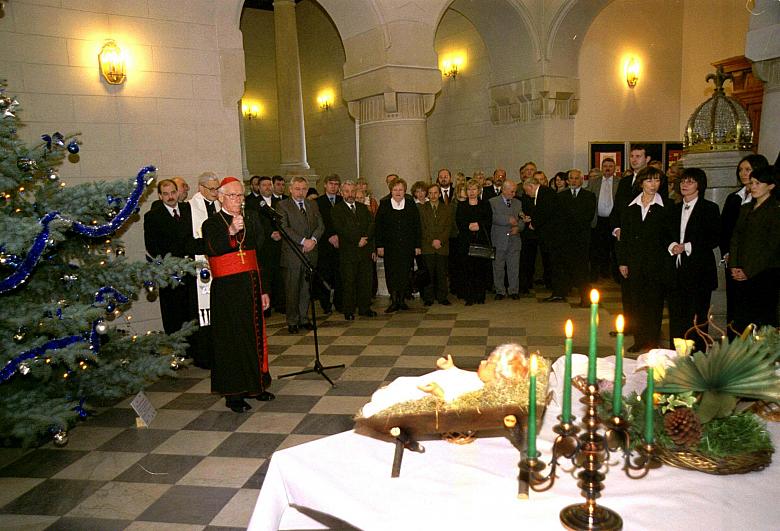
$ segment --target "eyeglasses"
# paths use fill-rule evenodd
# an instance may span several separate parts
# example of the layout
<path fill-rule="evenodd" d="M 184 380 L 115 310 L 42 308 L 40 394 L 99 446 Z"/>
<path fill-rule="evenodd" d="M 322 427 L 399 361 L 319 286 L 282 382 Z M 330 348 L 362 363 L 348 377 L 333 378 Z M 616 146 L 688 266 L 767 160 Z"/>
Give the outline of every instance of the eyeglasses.
<path fill-rule="evenodd" d="M 216 192 L 219 188 L 220 187 L 210 187 L 203 185 L 199 185 L 202 187 L 212 192 Z"/>
<path fill-rule="evenodd" d="M 223 193 L 224 196 L 234 200 L 237 199 L 243 199 L 243 194 L 237 193 Z"/>

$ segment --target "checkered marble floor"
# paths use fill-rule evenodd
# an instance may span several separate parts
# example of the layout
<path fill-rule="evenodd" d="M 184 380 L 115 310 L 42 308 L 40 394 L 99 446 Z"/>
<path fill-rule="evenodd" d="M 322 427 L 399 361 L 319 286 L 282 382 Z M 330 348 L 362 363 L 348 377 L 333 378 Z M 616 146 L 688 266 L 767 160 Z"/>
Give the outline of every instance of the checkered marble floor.
<path fill-rule="evenodd" d="M 563 322 L 570 317 L 575 323 L 574 352 L 586 352 L 589 310 L 580 308 L 573 297 L 567 303 L 538 303 L 550 293 L 540 290 L 535 295 L 517 300 L 494 301 L 490 294 L 488 304 L 466 307 L 458 301 L 449 306 L 424 307 L 418 298 L 411 302 L 411 310 L 387 316 L 381 312 L 389 301 L 380 298 L 374 306 L 380 316 L 347 322 L 337 313 L 322 320 L 318 335 L 322 360 L 325 365 L 343 364 L 347 367 L 326 372 L 337 384 L 333 388 L 316 373 L 275 380 L 272 389 L 278 399 L 264 403 L 252 401 L 253 410 L 239 415 L 229 411 L 220 397 L 210 394 L 209 372 L 190 367 L 145 389 L 147 394 L 159 413 L 149 429 L 137 429 L 129 398 L 96 414 L 69 432 L 70 443 L 62 449 L 49 445 L 34 450 L 0 449 L 0 529 L 192 530 L 246 528 L 273 451 L 353 428 L 352 416 L 379 386 L 400 376 L 424 374 L 434 369 L 436 358 L 450 353 L 461 368 L 474 369 L 492 347 L 505 342 L 518 342 L 552 359 L 562 355 Z M 271 317 L 268 326 L 272 373 L 274 377 L 312 366 L 314 354 L 313 333 L 290 335 L 280 315 Z M 613 315 L 620 310 L 620 290 L 608 280 L 597 285 L 603 294 L 599 343 L 601 355 L 612 355 L 615 342 L 608 336 Z"/>

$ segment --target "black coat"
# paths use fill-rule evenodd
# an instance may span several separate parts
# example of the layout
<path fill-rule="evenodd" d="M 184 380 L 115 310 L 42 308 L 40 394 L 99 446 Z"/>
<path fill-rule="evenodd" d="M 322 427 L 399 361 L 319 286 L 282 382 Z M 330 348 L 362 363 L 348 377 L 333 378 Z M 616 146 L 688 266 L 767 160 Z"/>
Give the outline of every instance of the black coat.
<path fill-rule="evenodd" d="M 689 288 L 699 288 L 703 290 L 713 290 L 717 288 L 717 270 L 714 250 L 719 244 L 720 218 L 718 206 L 712 202 L 700 197 L 693 208 L 685 230 L 684 239 L 680 242 L 680 226 L 684 203 L 669 205 L 668 230 L 666 245 L 667 253 L 668 269 L 674 272 L 673 278 L 678 286 L 685 286 Z M 668 247 L 672 242 L 683 243 L 691 243 L 692 251 L 689 257 L 684 251 L 680 256 L 680 267 L 676 266 L 677 256 L 668 255 Z"/>
<path fill-rule="evenodd" d="M 722 257 L 730 253 L 730 249 L 731 239 L 738 220 L 742 204 L 742 199 L 737 192 L 733 192 L 726 197 L 721 214 L 720 241 L 720 251 Z"/>
<path fill-rule="evenodd" d="M 640 278 L 650 282 L 656 282 L 663 284 L 668 277 L 669 267 L 667 246 L 668 220 L 669 212 L 667 208 L 653 204 L 650 208 L 644 221 L 641 216 L 641 207 L 637 205 L 632 205 L 623 209 L 622 218 L 620 223 L 621 231 L 621 237 L 616 246 L 618 264 L 628 266 L 629 277 Z"/>
<path fill-rule="evenodd" d="M 570 188 L 557 193 L 556 196 L 558 213 L 557 217 L 555 242 L 557 247 L 578 254 L 581 258 L 588 255 L 591 231 L 591 223 L 595 215 L 597 206 L 597 198 L 592 192 L 581 187 L 575 199 Z"/>
<path fill-rule="evenodd" d="M 356 213 L 352 213 L 346 202 L 342 200 L 333 207 L 331 213 L 333 229 L 339 238 L 339 257 L 341 262 L 355 262 L 361 260 L 371 261 L 371 256 L 375 249 L 374 242 L 374 231 L 375 227 L 373 217 L 365 204 L 355 203 Z M 368 244 L 362 247 L 357 246 L 363 236 L 368 238 Z"/>
<path fill-rule="evenodd" d="M 316 201 L 324 226 L 324 231 L 319 245 L 320 249 L 319 254 L 319 267 L 330 270 L 337 267 L 338 259 L 338 250 L 328 241 L 330 237 L 336 234 L 333 224 L 332 217 L 332 210 L 335 206 L 331 203 L 326 194 L 318 196 Z M 343 202 L 343 198 L 337 195 L 335 199 L 335 204 L 337 205 Z"/>
<path fill-rule="evenodd" d="M 152 209 L 144 215 L 144 240 L 147 253 L 150 257 L 164 256 L 169 253 L 173 256 L 181 258 L 188 257 L 194 257 L 195 251 L 195 240 L 192 234 L 192 218 L 190 203 L 184 202 L 177 205 L 181 218 L 177 222 L 164 205 Z"/>
<path fill-rule="evenodd" d="M 762 272 L 774 268 L 780 268 L 780 202 L 770 195 L 761 206 L 755 209 L 753 202 L 742 206 L 739 218 L 731 240 L 731 255 L 729 261 L 729 267 L 742 268 L 749 279 Z"/>

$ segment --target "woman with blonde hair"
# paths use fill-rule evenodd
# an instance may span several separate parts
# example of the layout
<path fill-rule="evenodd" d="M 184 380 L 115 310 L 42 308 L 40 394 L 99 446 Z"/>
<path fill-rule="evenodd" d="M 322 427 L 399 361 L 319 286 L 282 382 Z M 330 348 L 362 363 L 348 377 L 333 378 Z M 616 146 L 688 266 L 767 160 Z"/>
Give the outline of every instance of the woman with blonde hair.
<path fill-rule="evenodd" d="M 464 257 L 463 263 L 464 267 L 463 289 L 466 306 L 485 303 L 485 293 L 490 282 L 489 275 L 493 272 L 489 259 L 468 255 L 469 246 L 473 243 L 489 245 L 491 241 L 489 237 L 492 219 L 492 210 L 488 202 L 479 199 L 479 194 L 482 189 L 477 181 L 473 179 L 466 183 L 467 199 L 458 204 L 456 212 L 456 224 L 459 231 L 458 246 Z"/>

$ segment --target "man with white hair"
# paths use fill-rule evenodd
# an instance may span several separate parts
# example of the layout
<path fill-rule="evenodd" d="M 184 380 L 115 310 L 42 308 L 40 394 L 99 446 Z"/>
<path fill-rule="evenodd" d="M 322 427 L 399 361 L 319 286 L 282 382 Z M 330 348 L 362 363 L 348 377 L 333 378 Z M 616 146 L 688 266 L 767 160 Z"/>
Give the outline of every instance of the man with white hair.
<path fill-rule="evenodd" d="M 263 290 L 263 286 L 268 284 L 267 276 L 258 262 L 259 253 L 264 243 L 265 235 L 258 213 L 251 211 L 243 212 L 243 183 L 235 177 L 226 177 L 221 181 L 219 191 L 220 210 L 204 222 L 202 228 L 205 248 L 211 271 L 211 322 L 215 353 L 211 376 L 211 391 L 225 396 L 227 407 L 236 413 L 244 412 L 252 407 L 244 400 L 250 396 L 266 402 L 276 397 L 267 390 L 271 382 L 268 364 L 268 349 L 263 311 L 270 306 L 270 298 Z"/>
<path fill-rule="evenodd" d="M 195 365 L 204 368 L 210 368 L 212 359 L 213 351 L 211 339 L 210 298 L 210 271 L 207 277 L 205 274 L 196 276 L 196 288 L 195 299 L 197 300 L 199 329 L 191 338 L 193 356 Z M 201 241 L 203 222 L 221 208 L 217 196 L 219 185 L 219 179 L 215 173 L 206 171 L 200 174 L 198 178 L 198 191 L 189 201 L 192 214 L 192 234 L 196 241 Z M 202 249 L 198 249 L 195 257 L 196 261 L 206 261 L 206 257 L 203 253 Z"/>

